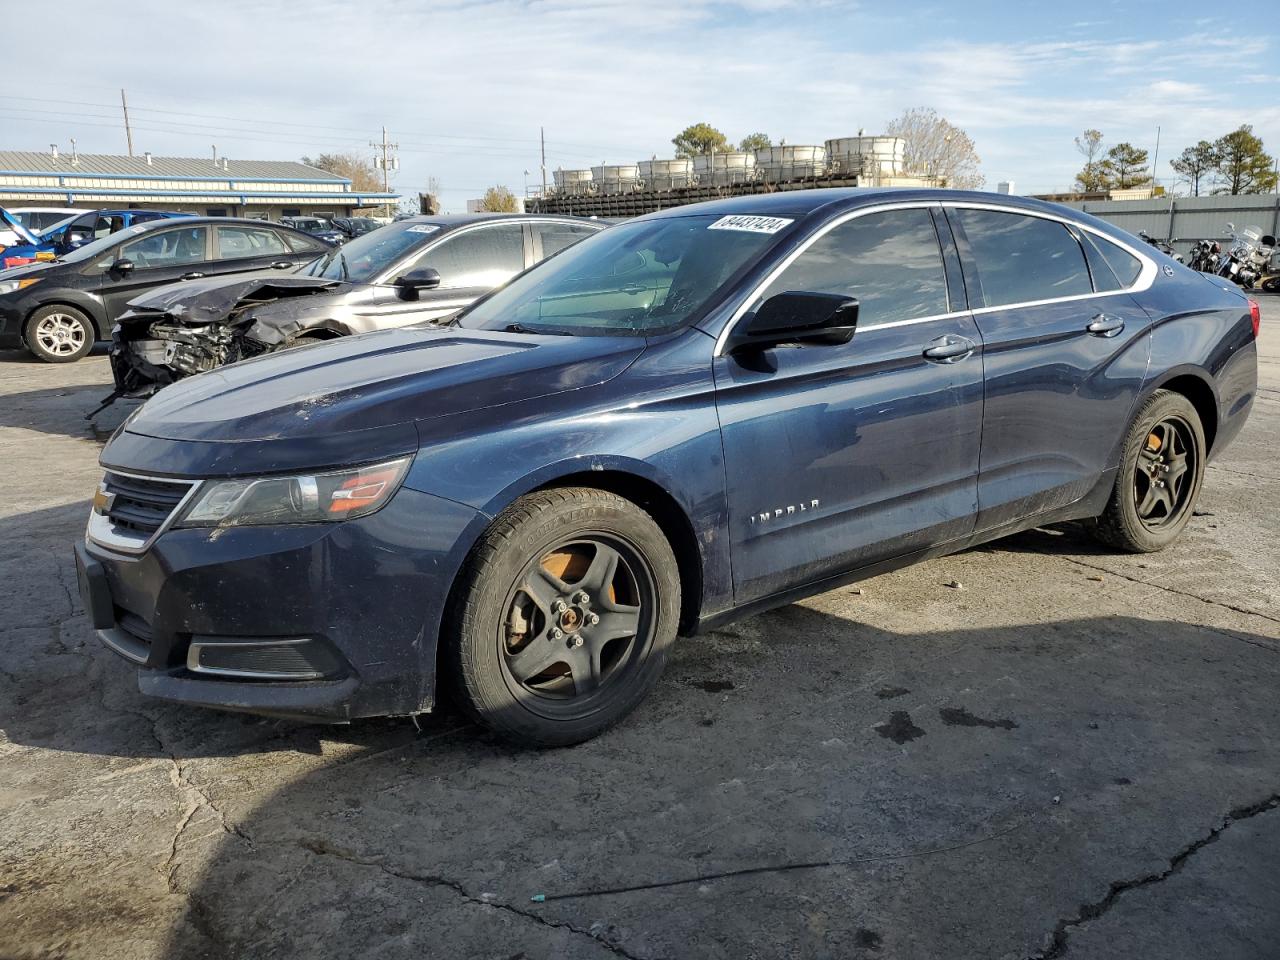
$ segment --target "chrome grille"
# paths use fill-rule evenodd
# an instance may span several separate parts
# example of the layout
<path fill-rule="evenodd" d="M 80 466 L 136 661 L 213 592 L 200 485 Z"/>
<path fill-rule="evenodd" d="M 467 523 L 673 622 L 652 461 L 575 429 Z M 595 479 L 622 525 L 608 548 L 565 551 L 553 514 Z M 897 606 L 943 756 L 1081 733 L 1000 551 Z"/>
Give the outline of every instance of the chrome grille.
<path fill-rule="evenodd" d="M 108 472 L 103 479 L 103 488 L 110 498 L 106 516 L 115 527 L 147 536 L 156 532 L 163 526 L 191 489 L 189 483 L 144 478 Z"/>

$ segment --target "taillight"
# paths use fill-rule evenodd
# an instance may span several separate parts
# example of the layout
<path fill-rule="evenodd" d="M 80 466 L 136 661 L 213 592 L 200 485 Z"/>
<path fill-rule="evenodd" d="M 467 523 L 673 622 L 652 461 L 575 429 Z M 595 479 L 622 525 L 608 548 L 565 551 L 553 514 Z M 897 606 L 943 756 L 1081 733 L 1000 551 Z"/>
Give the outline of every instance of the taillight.
<path fill-rule="evenodd" d="M 1252 298 L 1248 298 L 1253 331 L 1255 339 L 1259 336 L 1261 315 L 1259 302 Z"/>

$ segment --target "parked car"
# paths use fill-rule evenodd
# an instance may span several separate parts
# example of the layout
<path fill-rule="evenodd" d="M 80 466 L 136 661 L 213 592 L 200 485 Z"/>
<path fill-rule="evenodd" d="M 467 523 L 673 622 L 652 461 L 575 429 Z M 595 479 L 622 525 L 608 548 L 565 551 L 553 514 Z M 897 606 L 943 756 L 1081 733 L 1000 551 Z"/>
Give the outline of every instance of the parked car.
<path fill-rule="evenodd" d="M 105 472 L 77 555 L 82 596 L 101 641 L 137 666 L 141 693 L 183 703 L 333 721 L 431 711 L 444 684 L 469 713 L 508 737 L 548 746 L 593 737 L 633 709 L 656 683 L 676 638 L 861 578 L 1042 524 L 1083 519 L 1107 546 L 1140 553 L 1169 546 L 1189 522 L 1210 458 L 1220 454 L 1244 426 L 1257 388 L 1258 307 L 1225 281 L 1195 273 L 1093 216 L 1029 199 L 956 190 L 786 191 L 671 209 L 614 226 L 530 270 L 443 325 L 392 330 L 259 358 L 162 390 L 124 424 L 100 455 Z"/>
<path fill-rule="evenodd" d="M 281 223 L 308 234 L 330 245 L 340 245 L 346 241 L 347 235 L 330 221 L 319 217 L 283 217 Z"/>
<path fill-rule="evenodd" d="M 98 210 L 86 212 L 70 220 L 64 220 L 40 232 L 28 231 L 32 236 L 24 237 L 24 243 L 5 249 L 1 255 L 0 269 L 7 269 L 64 255 L 81 246 L 129 227 L 157 220 L 195 216 L 188 213 L 145 210 Z"/>
<path fill-rule="evenodd" d="M 50 362 L 74 362 L 88 353 L 94 342 L 107 334 L 128 300 L 155 287 L 207 277 L 241 276 L 262 271 L 290 271 L 328 248 L 311 237 L 289 228 L 230 218 L 164 218 L 138 224 L 105 235 L 51 260 L 22 266 L 0 273 L 0 348 L 24 346 L 40 359 Z"/>
<path fill-rule="evenodd" d="M 36 234 L 77 215 L 81 211 L 73 208 L 15 207 L 6 209 L 8 214 L 31 233 Z M 0 247 L 10 247 L 19 244 L 17 233 L 0 223 Z"/>
<path fill-rule="evenodd" d="M 343 232 L 347 239 L 353 239 L 378 228 L 382 225 L 378 221 L 368 217 L 352 217 L 350 218 L 336 218 L 332 221 L 333 225 Z"/>
<path fill-rule="evenodd" d="M 364 235 L 310 263 L 290 277 L 220 278 L 158 290 L 134 300 L 114 330 L 111 361 L 118 396 L 143 397 L 178 379 L 248 357 L 324 339 L 441 318 L 455 312 L 538 261 L 603 228 L 600 222 L 561 217 L 470 215 L 454 217 L 417 217 Z"/>

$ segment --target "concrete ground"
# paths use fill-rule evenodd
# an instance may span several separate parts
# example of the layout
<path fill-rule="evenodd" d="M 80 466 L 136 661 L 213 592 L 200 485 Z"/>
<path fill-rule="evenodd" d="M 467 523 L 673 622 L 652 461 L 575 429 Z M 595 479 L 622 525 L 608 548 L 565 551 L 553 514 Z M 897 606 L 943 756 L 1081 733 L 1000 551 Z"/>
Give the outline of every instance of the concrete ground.
<path fill-rule="evenodd" d="M 1114 556 L 1071 527 L 1035 531 L 846 588 L 681 644 L 657 693 L 617 730 L 578 748 L 545 753 L 511 749 L 452 716 L 334 728 L 266 721 L 147 702 L 137 694 L 132 668 L 97 645 L 77 599 L 70 545 L 82 533 L 101 437 L 81 418 L 109 388 L 104 357 L 61 368 L 0 354 L 0 598 L 0 958 L 727 958 L 1261 958 L 1280 951 L 1280 544 L 1280 298 L 1264 303 L 1262 384 L 1247 431 L 1209 470 L 1199 512 L 1179 544 L 1158 556 Z"/>

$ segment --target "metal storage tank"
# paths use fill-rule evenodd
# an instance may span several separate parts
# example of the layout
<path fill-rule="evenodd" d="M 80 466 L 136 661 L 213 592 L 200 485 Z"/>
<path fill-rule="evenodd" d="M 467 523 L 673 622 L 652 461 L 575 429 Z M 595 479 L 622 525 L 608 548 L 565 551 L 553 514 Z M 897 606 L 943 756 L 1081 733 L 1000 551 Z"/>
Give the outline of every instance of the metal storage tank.
<path fill-rule="evenodd" d="M 771 182 L 781 182 L 822 176 L 827 170 L 826 151 L 824 147 L 815 145 L 798 145 L 796 146 L 775 146 L 755 151 L 754 157 L 756 166 L 761 172 L 765 180 Z"/>
<path fill-rule="evenodd" d="M 591 167 L 594 181 L 602 193 L 611 194 L 630 192 L 638 187 L 640 178 L 638 164 L 622 164 L 612 165 L 605 164 Z"/>
<path fill-rule="evenodd" d="M 570 195 L 584 195 L 590 192 L 593 180 L 592 170 L 588 169 L 556 169 L 553 174 L 554 182 L 557 192 Z"/>
<path fill-rule="evenodd" d="M 663 190 L 686 187 L 693 183 L 693 162 L 690 158 L 679 159 L 640 161 L 637 166 L 639 176 L 647 188 Z"/>
<path fill-rule="evenodd" d="M 900 176 L 905 173 L 905 139 L 900 137 L 861 135 L 827 140 L 825 146 L 834 172 L 870 178 Z"/>
<path fill-rule="evenodd" d="M 741 152 L 728 152 L 724 153 L 698 155 L 693 158 L 693 170 L 700 184 L 718 186 L 744 182 L 755 179 L 756 175 L 756 160 L 754 154 Z"/>

